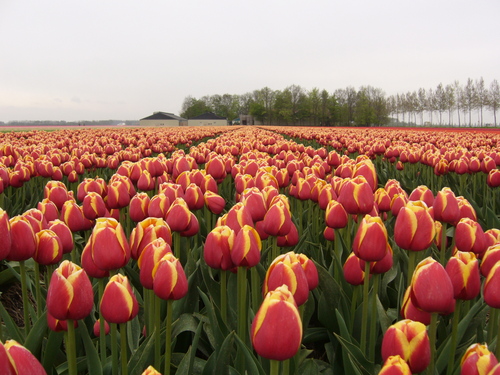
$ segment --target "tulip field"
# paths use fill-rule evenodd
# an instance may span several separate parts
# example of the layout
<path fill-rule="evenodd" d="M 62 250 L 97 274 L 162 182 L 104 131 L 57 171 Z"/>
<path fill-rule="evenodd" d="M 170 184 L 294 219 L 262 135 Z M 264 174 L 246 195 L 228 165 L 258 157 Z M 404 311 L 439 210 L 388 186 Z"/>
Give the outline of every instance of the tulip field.
<path fill-rule="evenodd" d="M 348 374 L 361 375 L 384 374 L 500 374 L 500 231 L 500 133 L 494 129 L 431 129 L 263 127 L 221 127 L 66 129 L 50 131 L 32 130 L 0 133 L 0 374 L 131 374 L 228 374 L 271 375 Z"/>

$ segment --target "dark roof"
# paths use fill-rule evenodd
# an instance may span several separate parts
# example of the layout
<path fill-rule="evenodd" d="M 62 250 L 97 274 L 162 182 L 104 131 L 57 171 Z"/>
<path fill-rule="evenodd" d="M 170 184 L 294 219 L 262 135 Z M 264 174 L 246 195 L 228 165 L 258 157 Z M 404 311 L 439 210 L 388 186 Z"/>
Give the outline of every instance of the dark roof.
<path fill-rule="evenodd" d="M 175 115 L 171 113 L 161 112 L 156 112 L 151 115 L 140 120 L 185 120 L 185 119 Z"/>
<path fill-rule="evenodd" d="M 219 116 L 211 112 L 206 112 L 206 113 L 190 118 L 191 119 L 215 119 L 213 120 L 222 119 L 226 119 L 225 117 Z"/>

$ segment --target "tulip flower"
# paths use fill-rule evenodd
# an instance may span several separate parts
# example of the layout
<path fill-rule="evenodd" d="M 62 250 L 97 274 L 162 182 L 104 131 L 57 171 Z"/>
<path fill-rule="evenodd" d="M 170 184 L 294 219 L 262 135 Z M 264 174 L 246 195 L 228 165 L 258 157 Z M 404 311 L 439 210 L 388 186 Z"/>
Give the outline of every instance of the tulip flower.
<path fill-rule="evenodd" d="M 202 190 L 197 184 L 191 183 L 186 188 L 184 194 L 184 199 L 191 211 L 202 209 L 205 204 L 204 196 Z"/>
<path fill-rule="evenodd" d="M 121 224 L 116 219 L 110 218 L 98 218 L 89 240 L 93 260 L 97 267 L 103 270 L 115 270 L 125 266 L 128 262 L 131 256 L 131 252 L 129 244 Z"/>
<path fill-rule="evenodd" d="M 446 187 L 437 193 L 433 206 L 434 210 L 434 216 L 435 220 L 454 225 L 457 221 L 458 223 L 460 213 L 456 196 L 450 188 Z"/>
<path fill-rule="evenodd" d="M 205 204 L 209 210 L 213 213 L 217 215 L 221 213 L 224 210 L 226 201 L 221 196 L 216 193 L 212 192 L 214 191 L 207 190 L 204 194 L 204 198 Z"/>
<path fill-rule="evenodd" d="M 226 219 L 226 225 L 235 231 L 237 234 L 244 225 L 253 226 L 254 223 L 251 216 L 249 207 L 242 202 L 238 202 L 228 211 Z"/>
<path fill-rule="evenodd" d="M 53 202 L 57 207 L 60 211 L 62 209 L 63 205 L 69 198 L 68 191 L 65 185 L 60 181 L 48 181 L 44 188 L 44 198 L 46 198 Z"/>
<path fill-rule="evenodd" d="M 297 245 L 299 241 L 299 237 L 298 230 L 296 226 L 292 221 L 290 228 L 290 230 L 286 235 L 277 237 L 276 242 L 278 247 L 292 247 Z"/>
<path fill-rule="evenodd" d="M 418 264 L 414 272 L 411 282 L 411 286 L 412 300 L 416 307 L 430 313 L 449 314 L 454 310 L 455 301 L 454 298 L 454 289 L 451 280 L 443 266 L 432 258 L 428 257 Z"/>
<path fill-rule="evenodd" d="M 115 208 L 119 209 L 128 206 L 130 202 L 132 196 L 136 193 L 133 187 L 132 183 L 128 177 L 122 176 L 123 177 L 118 177 L 112 182 L 108 186 L 108 191 L 106 203 L 109 208 Z"/>
<path fill-rule="evenodd" d="M 149 202 L 147 210 L 147 216 L 152 217 L 160 218 L 164 218 L 170 207 L 171 202 L 169 198 L 163 193 L 159 193 L 152 197 Z"/>
<path fill-rule="evenodd" d="M 189 226 L 192 217 L 191 212 L 187 204 L 183 198 L 176 198 L 172 203 L 165 216 L 165 220 L 173 232 L 182 232 L 186 230 Z"/>
<path fill-rule="evenodd" d="M 51 280 L 47 294 L 47 307 L 48 311 L 54 318 L 62 320 L 77 320 L 82 319 L 89 315 L 93 306 L 93 295 L 92 286 L 86 272 L 79 266 L 71 262 L 66 260 L 56 269 L 52 275 Z"/>
<path fill-rule="evenodd" d="M 411 251 L 422 251 L 428 248 L 432 243 L 435 237 L 435 227 L 433 218 L 431 216 L 426 204 L 422 201 L 410 201 L 399 211 L 394 227 L 394 239 L 396 243 L 400 248 Z"/>
<path fill-rule="evenodd" d="M 32 375 L 45 375 L 47 374 L 42 365 L 34 355 L 27 349 L 14 340 L 7 340 L 4 344 L 0 342 L 0 373 L 6 375 L 23 375 L 27 374 Z"/>
<path fill-rule="evenodd" d="M 170 246 L 163 238 L 160 237 L 148 243 L 143 249 L 139 257 L 138 262 L 138 266 L 140 270 L 140 281 L 142 286 L 147 289 L 153 289 L 153 270 L 155 267 L 163 257 L 165 255 L 172 252 Z"/>
<path fill-rule="evenodd" d="M 374 201 L 377 206 L 378 210 L 381 212 L 387 212 L 391 211 L 391 199 L 387 191 L 383 188 L 378 188 L 374 193 Z"/>
<path fill-rule="evenodd" d="M 253 222 L 257 222 L 263 219 L 267 211 L 267 207 L 266 200 L 262 191 L 255 187 L 253 188 L 247 189 L 242 192 L 240 200 L 246 207 L 251 217 Z"/>
<path fill-rule="evenodd" d="M 112 323 L 119 324 L 127 322 L 133 319 L 138 314 L 139 306 L 127 277 L 119 273 L 111 277 L 105 289 L 100 302 L 100 309 L 102 316 L 107 322 Z"/>
<path fill-rule="evenodd" d="M 209 160 L 208 160 L 205 166 L 206 173 L 210 175 L 219 183 L 223 181 L 226 176 L 226 170 L 225 168 L 223 159 L 220 157 L 215 157 Z"/>
<path fill-rule="evenodd" d="M 325 221 L 327 226 L 331 228 L 337 229 L 346 227 L 348 223 L 348 216 L 342 204 L 337 201 L 333 200 L 328 203 L 326 208 L 325 215 Z"/>
<path fill-rule="evenodd" d="M 36 241 L 36 249 L 33 258 L 38 264 L 45 265 L 49 265 L 58 263 L 62 259 L 63 253 L 62 243 L 60 239 L 57 234 L 53 231 L 49 229 L 44 229 L 39 232 L 35 235 Z"/>
<path fill-rule="evenodd" d="M 11 249 L 6 259 L 10 261 L 25 261 L 32 257 L 36 249 L 36 238 L 32 227 L 28 219 L 23 216 L 15 216 L 9 220 L 11 243 Z"/>
<path fill-rule="evenodd" d="M 252 267 L 258 264 L 260 260 L 260 254 L 262 245 L 261 240 L 256 230 L 252 227 L 248 225 L 244 225 L 238 233 L 235 238 L 231 253 L 231 258 L 234 264 L 238 267 Z"/>
<path fill-rule="evenodd" d="M 38 202 L 37 207 L 37 209 L 41 211 L 43 214 L 47 222 L 58 219 L 60 215 L 59 211 L 57 207 L 54 202 L 50 201 L 48 198 L 44 198 L 41 202 Z"/>
<path fill-rule="evenodd" d="M 150 172 L 147 170 L 143 170 L 140 175 L 139 179 L 137 181 L 137 187 L 139 190 L 146 191 L 150 191 L 155 189 L 155 177 L 152 177 Z"/>
<path fill-rule="evenodd" d="M 105 203 L 101 195 L 95 192 L 90 192 L 83 198 L 82 209 L 83 213 L 85 217 L 90 220 L 94 220 L 99 217 L 103 217 L 106 216 L 107 210 Z"/>
<path fill-rule="evenodd" d="M 462 357 L 460 364 L 461 370 L 461 375 L 488 375 L 490 371 L 498 364 L 498 361 L 494 354 L 489 350 L 487 344 L 480 344 L 476 343 L 471 345 L 466 351 Z"/>
<path fill-rule="evenodd" d="M 282 361 L 293 357 L 297 352 L 300 346 L 302 338 L 302 322 L 293 296 L 285 284 L 267 293 L 261 305 L 254 318 L 251 328 L 251 341 L 254 348 L 260 356 L 273 360 Z"/>
<path fill-rule="evenodd" d="M 145 219 L 149 216 L 148 211 L 149 205 L 151 200 L 147 193 L 141 192 L 143 193 L 138 193 L 132 197 L 129 206 L 129 215 L 131 220 L 135 222 L 139 222 Z"/>
<path fill-rule="evenodd" d="M 462 218 L 456 226 L 455 235 L 455 244 L 458 250 L 465 252 L 472 252 L 476 254 L 480 259 L 486 250 L 486 238 L 483 230 L 480 224 L 476 221 L 469 218 Z"/>
<path fill-rule="evenodd" d="M 273 290 L 282 285 L 286 285 L 294 297 L 296 304 L 299 306 L 303 304 L 307 301 L 309 294 L 309 289 L 305 273 L 295 253 L 291 252 L 279 256 L 272 262 L 267 271 L 262 290 L 264 297 L 269 291 Z"/>
<path fill-rule="evenodd" d="M 68 321 L 64 320 L 60 320 L 55 318 L 49 313 L 47 311 L 47 324 L 49 328 L 50 329 L 55 332 L 67 331 L 68 329 Z M 75 320 L 73 324 L 73 325 L 75 329 L 78 325 L 78 321 Z"/>
<path fill-rule="evenodd" d="M 11 250 L 12 244 L 11 227 L 8 213 L 0 207 L 0 238 L 3 238 L 0 242 L 0 261 L 6 259 L 9 255 Z"/>
<path fill-rule="evenodd" d="M 498 169 L 493 169 L 489 171 L 487 178 L 487 182 L 488 186 L 492 187 L 492 188 L 500 186 L 500 170 Z"/>
<path fill-rule="evenodd" d="M 377 261 L 383 259 L 387 251 L 387 243 L 388 239 L 387 235 L 387 231 L 380 217 L 375 217 L 366 215 L 361 222 L 359 226 L 353 242 L 353 251 L 359 258 L 368 262 Z"/>
<path fill-rule="evenodd" d="M 167 300 L 176 300 L 185 296 L 187 292 L 187 278 L 180 262 L 171 252 L 167 252 L 159 261 L 153 269 L 152 273 L 153 279 L 153 289 L 155 294 L 162 299 Z"/>
<path fill-rule="evenodd" d="M 411 375 L 410 367 L 408 365 L 398 354 L 394 356 L 389 356 L 385 361 L 378 375 Z"/>
<path fill-rule="evenodd" d="M 61 220 L 69 227 L 72 232 L 75 232 L 87 230 L 91 228 L 93 224 L 93 222 L 85 217 L 83 211 L 82 207 L 78 205 L 73 200 L 67 200 L 63 205 L 61 212 Z"/>
<path fill-rule="evenodd" d="M 147 369 L 143 371 L 141 375 L 163 375 L 157 371 L 153 366 L 148 366 L 148 368 L 145 368 Z"/>
<path fill-rule="evenodd" d="M 374 202 L 374 194 L 372 188 L 363 176 L 357 176 L 345 182 L 342 186 L 338 196 L 338 200 L 349 214 L 361 214 L 363 215 L 368 213 L 372 210 Z"/>
<path fill-rule="evenodd" d="M 275 203 L 271 204 L 267 212 L 264 217 L 263 222 L 263 230 L 268 234 L 272 236 L 282 236 L 287 234 L 290 230 L 292 222 L 290 209 L 287 205 L 284 200 L 278 199 Z"/>
<path fill-rule="evenodd" d="M 500 243 L 496 243 L 498 244 L 493 245 L 488 248 L 484 254 L 482 260 L 481 258 L 480 271 L 482 276 L 487 277 L 490 271 L 496 263 L 500 261 Z"/>
<path fill-rule="evenodd" d="M 160 218 L 149 217 L 138 223 L 131 233 L 130 238 L 131 258 L 138 260 L 145 246 L 157 238 L 163 238 L 168 245 L 172 246 L 172 236 L 170 228 L 166 222 Z"/>
<path fill-rule="evenodd" d="M 357 257 L 353 252 L 347 258 L 343 266 L 343 274 L 346 281 L 350 284 L 355 286 L 363 284 L 365 276 L 364 267 L 361 267 L 361 259 Z"/>
<path fill-rule="evenodd" d="M 101 323 L 100 319 L 97 319 L 94 324 L 93 328 L 93 332 L 94 336 L 99 337 L 101 332 Z M 110 331 L 110 327 L 107 321 L 104 321 L 104 335 L 108 335 Z"/>
<path fill-rule="evenodd" d="M 422 201 L 426 203 L 427 207 L 432 207 L 434 202 L 434 196 L 432 190 L 428 188 L 428 187 L 424 185 L 420 185 L 411 192 L 409 196 L 409 200 L 412 201 Z"/>
<path fill-rule="evenodd" d="M 431 314 L 420 309 L 415 306 L 412 300 L 411 289 L 410 285 L 406 290 L 403 299 L 401 307 L 400 315 L 404 318 L 423 323 L 425 325 L 429 325 L 431 321 Z"/>
<path fill-rule="evenodd" d="M 453 286 L 454 292 L 454 298 L 464 300 L 470 300 L 475 298 L 479 294 L 481 285 L 478 261 L 474 253 L 458 251 L 457 253 L 450 258 L 445 268 L 449 276 Z"/>
<path fill-rule="evenodd" d="M 500 308 L 500 264 L 498 261 L 491 269 L 488 274 L 484 282 L 483 287 L 483 294 L 485 303 L 489 306 L 498 309 Z"/>
<path fill-rule="evenodd" d="M 212 268 L 226 270 L 233 269 L 235 266 L 231 258 L 231 251 L 234 245 L 235 233 L 229 226 L 220 226 L 215 228 L 207 235 L 204 246 L 204 258 L 207 264 Z"/>
<path fill-rule="evenodd" d="M 430 363 L 430 343 L 425 324 L 407 319 L 404 319 L 390 326 L 385 333 L 382 342 L 381 354 L 384 361 L 388 359 L 390 356 L 399 355 L 402 359 L 408 363 L 412 373 L 418 373 L 424 371 Z"/>

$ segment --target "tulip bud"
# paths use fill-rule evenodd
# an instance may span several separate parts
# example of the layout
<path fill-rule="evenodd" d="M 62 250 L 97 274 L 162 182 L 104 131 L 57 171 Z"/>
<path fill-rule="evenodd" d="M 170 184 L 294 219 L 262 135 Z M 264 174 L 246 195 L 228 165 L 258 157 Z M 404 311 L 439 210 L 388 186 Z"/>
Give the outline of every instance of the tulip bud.
<path fill-rule="evenodd" d="M 151 217 L 160 218 L 164 218 L 167 212 L 170 207 L 170 199 L 163 193 L 159 193 L 151 198 L 148 207 L 147 212 L 147 216 Z"/>
<path fill-rule="evenodd" d="M 275 203 L 271 204 L 267 212 L 264 217 L 263 222 L 263 230 L 268 234 L 272 236 L 282 236 L 287 234 L 290 230 L 292 222 L 291 217 L 291 213 L 289 208 L 284 200 L 278 199 Z"/>
<path fill-rule="evenodd" d="M 383 188 L 379 188 L 375 191 L 374 196 L 374 200 L 380 212 L 386 212 L 391 211 L 391 199 L 387 191 Z"/>
<path fill-rule="evenodd" d="M 394 240 L 399 247 L 406 250 L 415 251 L 421 251 L 427 249 L 432 243 L 435 237 L 435 228 L 434 221 L 426 205 L 423 201 L 409 201 L 399 212 L 394 227 Z"/>
<path fill-rule="evenodd" d="M 9 254 L 6 259 L 10 261 L 24 261 L 32 257 L 36 249 L 36 238 L 32 227 L 28 219 L 23 216 L 15 216 L 9 220 L 11 241 L 11 248 Z"/>
<path fill-rule="evenodd" d="M 383 259 L 387 251 L 387 243 L 388 239 L 387 231 L 380 217 L 376 216 L 377 217 L 366 215 L 361 222 L 359 226 L 353 242 L 353 251 L 360 259 L 371 262 Z"/>
<path fill-rule="evenodd" d="M 112 218 L 98 218 L 89 240 L 93 259 L 97 267 L 103 270 L 115 270 L 125 266 L 129 261 L 131 254 L 130 247 L 123 229 L 120 223 L 116 220 Z"/>
<path fill-rule="evenodd" d="M 445 268 L 449 276 L 453 286 L 455 299 L 468 300 L 474 299 L 479 294 L 481 285 L 478 261 L 474 253 L 459 251 L 450 258 Z"/>
<path fill-rule="evenodd" d="M 109 276 L 109 270 L 103 270 L 96 266 L 93 257 L 92 253 L 91 244 L 89 240 L 82 251 L 81 258 L 81 265 L 89 277 L 96 278 L 101 278 Z"/>
<path fill-rule="evenodd" d="M 427 312 L 433 313 L 448 314 L 453 312 L 455 304 L 453 286 L 449 277 L 442 265 L 429 256 L 418 264 L 414 272 L 411 282 L 411 286 L 412 300 L 416 307 Z"/>
<path fill-rule="evenodd" d="M 361 267 L 361 259 L 357 257 L 353 252 L 347 258 L 343 266 L 343 274 L 346 281 L 350 284 L 355 286 L 363 284 L 365 276 L 364 267 Z"/>
<path fill-rule="evenodd" d="M 58 209 L 54 202 L 50 201 L 50 200 L 46 198 L 39 202 L 38 201 L 37 208 L 37 209 L 41 211 L 43 214 L 47 222 L 58 219 L 60 214 Z"/>
<path fill-rule="evenodd" d="M 226 270 L 233 269 L 235 266 L 231 258 L 231 251 L 234 244 L 235 234 L 231 228 L 227 226 L 217 226 L 207 235 L 204 246 L 204 258 L 207 264 L 212 268 Z"/>
<path fill-rule="evenodd" d="M 44 188 L 44 198 L 46 198 L 53 202 L 57 207 L 60 210 L 65 202 L 69 199 L 68 192 L 66 186 L 60 181 L 49 181 Z"/>
<path fill-rule="evenodd" d="M 133 187 L 132 183 L 128 177 L 118 177 L 112 182 L 108 185 L 108 191 L 106 203 L 109 208 L 115 208 L 119 209 L 128 206 L 130 202 L 132 196 L 135 195 L 135 188 L 132 192 Z"/>
<path fill-rule="evenodd" d="M 48 229 L 56 233 L 61 241 L 62 248 L 63 254 L 70 253 L 73 249 L 74 244 L 73 243 L 73 236 L 71 231 L 67 225 L 62 221 L 57 219 L 48 223 Z"/>
<path fill-rule="evenodd" d="M 47 324 L 49 328 L 50 329 L 55 332 L 67 331 L 68 327 L 67 321 L 65 320 L 60 320 L 55 318 L 49 313 L 47 313 Z M 76 320 L 72 322 L 75 329 L 78 325 L 78 321 Z"/>
<path fill-rule="evenodd" d="M 160 260 L 153 269 L 152 273 L 153 279 L 153 291 L 158 297 L 164 300 L 177 300 L 185 296 L 188 290 L 188 282 L 185 273 L 179 260 L 171 253 L 167 252 Z"/>
<path fill-rule="evenodd" d="M 256 230 L 252 227 L 248 225 L 244 225 L 236 235 L 231 254 L 231 258 L 234 264 L 239 267 L 253 267 L 259 263 L 261 254 L 261 240 Z"/>
<path fill-rule="evenodd" d="M 492 370 L 498 363 L 497 359 L 493 353 L 489 351 L 487 344 L 481 344 L 475 343 L 470 346 L 466 351 L 461 360 L 461 375 L 488 375 L 490 370 Z"/>
<path fill-rule="evenodd" d="M 489 171 L 487 178 L 487 182 L 488 186 L 492 187 L 492 188 L 500 186 L 500 170 L 498 169 L 493 169 Z"/>
<path fill-rule="evenodd" d="M 41 363 L 38 360 L 28 349 L 24 347 L 14 340 L 7 340 L 4 344 L 0 342 L 0 373 L 7 375 L 22 375 L 26 374 L 33 375 L 45 375 L 47 374 Z"/>
<path fill-rule="evenodd" d="M 410 202 L 411 201 L 424 201 L 427 206 L 428 207 L 432 207 L 434 202 L 434 196 L 432 190 L 428 188 L 428 187 L 424 185 L 420 185 L 412 191 L 409 197 Z"/>
<path fill-rule="evenodd" d="M 496 243 L 498 244 L 493 245 L 488 248 L 484 254 L 483 258 L 481 260 L 480 271 L 482 276 L 487 277 L 490 271 L 496 263 L 500 261 L 500 243 Z"/>
<path fill-rule="evenodd" d="M 385 333 L 383 338 L 381 351 L 384 362 L 390 356 L 398 355 L 408 363 L 412 373 L 418 373 L 424 371 L 430 363 L 430 344 L 428 335 L 424 324 L 407 319 L 398 322 L 389 327 Z"/>
<path fill-rule="evenodd" d="M 205 203 L 203 192 L 200 187 L 193 183 L 190 183 L 186 188 L 184 194 L 184 199 L 191 211 L 202 209 Z"/>
<path fill-rule="evenodd" d="M 211 175 L 218 183 L 222 182 L 226 176 L 226 171 L 222 157 L 218 156 L 207 161 L 205 165 L 205 169 L 207 174 Z"/>
<path fill-rule="evenodd" d="M 209 190 L 207 190 L 204 194 L 204 198 L 205 204 L 209 210 L 213 213 L 217 215 L 221 213 L 224 210 L 226 201 L 219 195 Z"/>
<path fill-rule="evenodd" d="M 46 299 L 47 307 L 48 312 L 55 318 L 61 320 L 77 320 L 82 319 L 89 315 L 93 307 L 93 292 L 91 283 L 85 271 L 77 265 L 71 262 L 66 260 L 56 269 L 52 275 Z"/>
<path fill-rule="evenodd" d="M 299 241 L 299 236 L 297 228 L 293 222 L 292 220 L 289 232 L 286 235 L 277 237 L 277 243 L 278 247 L 292 247 L 297 245 Z"/>
<path fill-rule="evenodd" d="M 100 325 L 100 319 L 97 319 L 93 327 L 93 333 L 95 337 L 99 337 L 100 335 L 101 328 Z M 104 321 L 104 335 L 108 335 L 110 331 L 110 327 L 107 321 Z"/>
<path fill-rule="evenodd" d="M 273 290 L 282 285 L 286 285 L 293 296 L 298 307 L 307 301 L 309 294 L 309 289 L 306 276 L 304 270 L 299 262 L 295 253 L 289 252 L 290 253 L 280 255 L 272 262 L 267 271 L 262 290 L 264 297 L 269 291 Z"/>
<path fill-rule="evenodd" d="M 119 273 L 111 277 L 105 289 L 100 302 L 100 311 L 103 318 L 108 322 L 118 324 L 125 323 L 133 319 L 137 314 L 139 310 L 139 306 L 127 277 Z"/>
<path fill-rule="evenodd" d="M 389 356 L 385 361 L 378 375 L 411 375 L 410 367 L 408 365 L 398 354 L 394 356 Z"/>
<path fill-rule="evenodd" d="M 171 230 L 175 232 L 182 232 L 186 230 L 189 226 L 192 217 L 189 208 L 187 204 L 183 198 L 176 198 L 172 203 L 166 214 L 165 219 Z"/>
<path fill-rule="evenodd" d="M 260 356 L 269 359 L 282 361 L 293 357 L 297 352 L 300 347 L 302 336 L 302 322 L 293 296 L 286 285 L 283 285 L 274 290 L 267 293 L 261 305 L 254 318 L 251 328 L 251 339 L 253 347 Z"/>
<path fill-rule="evenodd" d="M 244 190 L 241 195 L 241 201 L 245 206 L 249 212 L 253 222 L 259 221 L 263 219 L 267 211 L 267 206 L 265 198 L 261 190 L 255 187 L 256 188 L 252 188 Z"/>
<path fill-rule="evenodd" d="M 150 172 L 147 170 L 142 170 L 142 171 L 138 180 L 137 181 L 137 187 L 139 190 L 146 191 L 151 191 L 155 189 L 155 177 L 152 177 Z"/>
<path fill-rule="evenodd" d="M 140 375 L 161 375 L 161 373 L 156 370 L 153 366 L 148 366 L 148 368 Z"/>

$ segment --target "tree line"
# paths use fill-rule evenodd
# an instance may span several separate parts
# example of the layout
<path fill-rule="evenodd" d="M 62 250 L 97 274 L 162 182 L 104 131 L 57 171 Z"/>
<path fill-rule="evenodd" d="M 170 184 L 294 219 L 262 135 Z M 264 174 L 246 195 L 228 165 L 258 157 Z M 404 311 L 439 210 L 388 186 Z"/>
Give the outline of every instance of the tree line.
<path fill-rule="evenodd" d="M 485 126 L 485 111 L 493 114 L 494 126 L 497 126 L 496 114 L 500 105 L 500 87 L 497 80 L 493 80 L 488 88 L 482 78 L 475 81 L 469 78 L 464 86 L 457 81 L 446 85 L 440 83 L 436 88 L 426 89 L 421 88 L 416 91 L 387 96 L 382 89 L 369 86 L 362 86 L 357 90 L 351 86 L 331 92 L 317 88 L 308 91 L 299 85 L 291 85 L 282 90 L 273 90 L 267 87 L 240 95 L 223 94 L 207 95 L 197 99 L 189 95 L 184 99 L 180 116 L 186 118 L 191 118 L 207 112 L 212 112 L 233 121 L 243 114 L 249 114 L 257 121 L 265 125 L 334 126 L 429 125 L 454 126 Z"/>

